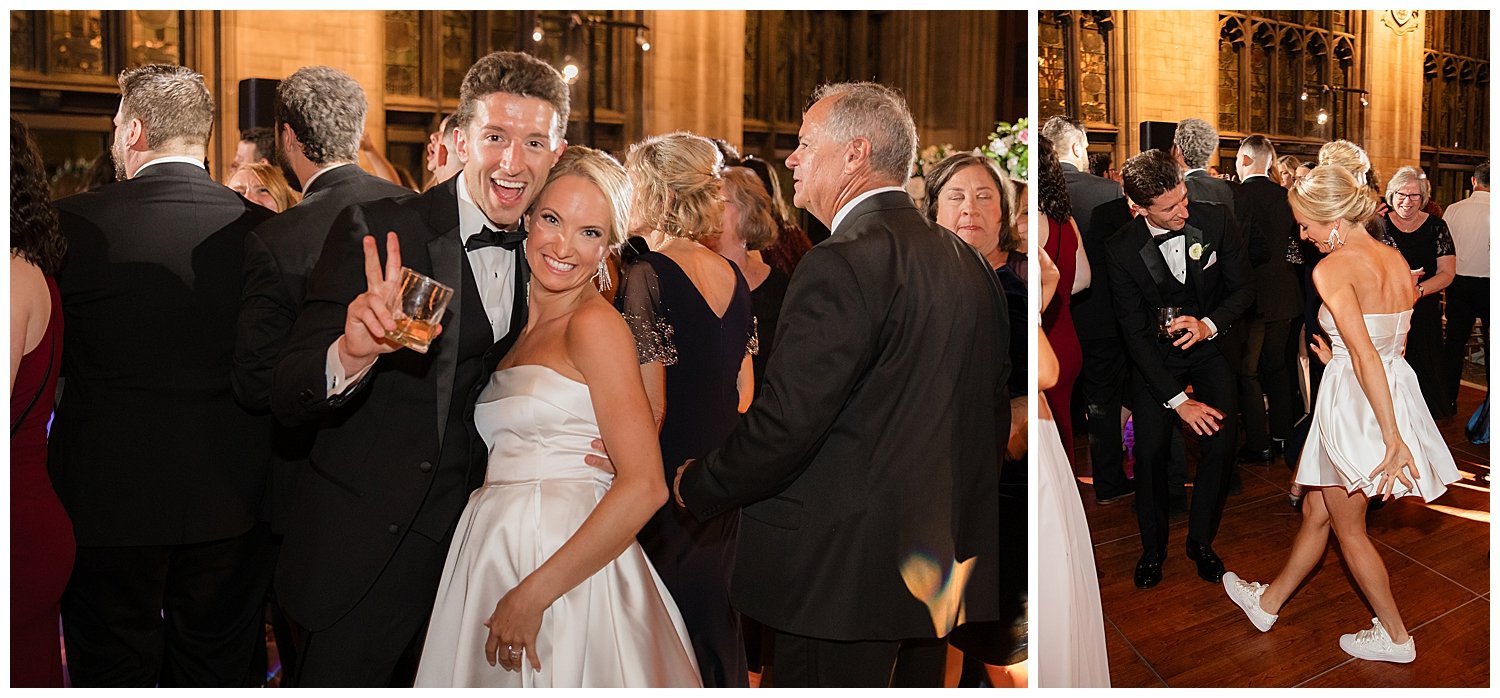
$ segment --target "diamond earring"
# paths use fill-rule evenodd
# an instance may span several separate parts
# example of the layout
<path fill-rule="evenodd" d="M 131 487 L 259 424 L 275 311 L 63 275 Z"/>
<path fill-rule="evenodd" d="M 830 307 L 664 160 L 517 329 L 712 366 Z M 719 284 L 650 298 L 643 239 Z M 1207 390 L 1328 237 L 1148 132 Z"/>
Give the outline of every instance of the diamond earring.
<path fill-rule="evenodd" d="M 595 284 L 600 291 L 608 291 L 612 286 L 611 280 L 606 262 L 607 254 L 605 257 L 601 257 L 598 268 L 594 277 Z"/>

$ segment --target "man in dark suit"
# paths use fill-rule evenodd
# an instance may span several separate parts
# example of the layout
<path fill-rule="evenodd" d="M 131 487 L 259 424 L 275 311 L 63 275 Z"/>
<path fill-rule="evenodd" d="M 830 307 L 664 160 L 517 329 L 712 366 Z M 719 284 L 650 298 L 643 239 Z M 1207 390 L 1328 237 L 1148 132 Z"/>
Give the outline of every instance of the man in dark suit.
<path fill-rule="evenodd" d="M 1075 119 L 1064 116 L 1054 116 L 1047 121 L 1041 133 L 1050 140 L 1066 180 L 1072 215 L 1080 232 L 1090 230 L 1093 209 L 1104 203 L 1121 197 L 1121 188 L 1119 184 L 1109 179 L 1091 174 L 1088 170 L 1088 146 L 1087 133 L 1082 124 Z M 1074 302 L 1075 314 L 1078 303 L 1075 297 Z M 1091 257 L 1091 269 L 1096 268 Z"/>
<path fill-rule="evenodd" d="M 1303 310 L 1297 268 L 1285 259 L 1287 250 L 1299 231 L 1284 188 L 1268 176 L 1277 159 L 1274 147 L 1264 136 L 1252 135 L 1243 140 L 1236 156 L 1236 168 L 1242 184 L 1236 190 L 1235 211 L 1246 241 L 1256 295 L 1255 304 L 1244 320 L 1245 349 L 1238 366 L 1240 405 L 1246 437 L 1236 461 L 1269 461 L 1273 456 L 1272 443 L 1285 444 L 1302 412 L 1292 368 L 1297 353 L 1296 340 L 1290 337 L 1292 322 Z"/>
<path fill-rule="evenodd" d="M 1223 574 L 1223 565 L 1211 547 L 1221 516 L 1236 436 L 1233 422 L 1223 417 L 1235 404 L 1235 374 L 1215 342 L 1248 310 L 1255 298 L 1238 230 L 1224 207 L 1212 204 L 1189 205 L 1186 187 L 1171 156 L 1154 149 L 1130 159 L 1122 170 L 1125 191 L 1138 217 L 1112 237 L 1107 245 L 1111 289 L 1124 343 L 1136 372 L 1133 401 L 1136 443 L 1137 515 L 1144 551 L 1135 571 L 1135 584 L 1142 589 L 1158 584 L 1166 554 L 1168 515 L 1166 467 L 1170 433 L 1182 419 L 1199 435 L 1200 453 L 1189 517 L 1187 555 L 1197 563 L 1199 576 L 1216 583 Z M 1167 328 L 1174 339 L 1158 340 L 1158 309 L 1177 306 L 1182 312 Z M 1195 392 L 1192 399 L 1183 391 L 1190 383 Z"/>
<path fill-rule="evenodd" d="M 420 195 L 356 204 L 338 215 L 307 284 L 305 301 L 274 374 L 271 408 L 284 422 L 320 421 L 320 429 L 292 501 L 276 576 L 277 597 L 304 634 L 298 685 L 410 685 L 449 542 L 468 495 L 482 480 L 487 452 L 473 422 L 476 394 L 525 325 L 527 270 L 520 249 L 519 221 L 563 149 L 569 89 L 557 70 L 526 54 L 502 52 L 483 57 L 465 75 L 455 120 L 462 173 Z M 394 325 L 384 305 L 398 279 L 394 252 L 401 264 L 456 289 L 438 335 L 426 353 L 400 349 L 383 338 Z"/>
<path fill-rule="evenodd" d="M 1219 147 L 1219 135 L 1214 127 L 1202 119 L 1190 118 L 1178 122 L 1174 135 L 1172 154 L 1182 172 L 1182 178 L 1187 187 L 1188 200 L 1197 203 L 1214 203 L 1233 208 L 1234 202 L 1234 184 L 1211 174 L 1206 170 Z"/>
<path fill-rule="evenodd" d="M 1134 482 L 1126 478 L 1120 409 L 1128 368 L 1125 355 L 1119 351 L 1118 332 L 1109 292 L 1104 241 L 1130 219 L 1117 182 L 1087 173 L 1087 137 L 1082 125 L 1069 117 L 1055 116 L 1044 125 L 1043 132 L 1052 143 L 1066 180 L 1073 217 L 1081 233 L 1092 276 L 1091 286 L 1071 297 L 1073 322 L 1080 344 L 1083 360 L 1079 385 L 1087 410 L 1091 468 L 1096 502 L 1107 505 L 1118 502 L 1134 491 Z M 1109 212 L 1103 225 L 1094 226 L 1096 209 L 1117 199 L 1120 203 Z"/>
<path fill-rule="evenodd" d="M 795 184 L 794 202 L 828 225 L 832 236 L 805 256 L 789 287 L 761 394 L 722 449 L 678 469 L 677 500 L 701 520 L 744 506 L 731 594 L 737 609 L 774 630 L 777 686 L 885 686 L 893 681 L 893 667 L 936 650 L 936 670 L 919 679 L 896 676 L 894 682 L 941 685 L 942 638 L 953 629 L 960 600 L 968 622 L 999 620 L 999 457 L 1009 430 L 1006 305 L 990 268 L 962 239 L 925 220 L 901 188 L 915 155 L 915 128 L 904 100 L 891 89 L 871 83 L 847 83 L 822 87 L 804 118 L 798 147 L 787 159 Z"/>
<path fill-rule="evenodd" d="M 234 390 L 241 403 L 256 413 L 269 413 L 273 370 L 300 309 L 307 280 L 336 216 L 352 204 L 409 195 L 413 192 L 362 171 L 356 162 L 368 104 L 362 88 L 351 76 L 330 67 L 304 67 L 277 85 L 275 159 L 285 174 L 305 194 L 299 204 L 259 225 L 246 239 L 245 278 L 235 350 Z M 277 425 L 273 433 L 268 494 L 262 514 L 279 541 L 296 480 L 307 467 L 306 459 L 317 430 L 311 424 L 294 428 Z M 272 605 L 284 682 L 291 678 L 297 667 L 295 644 L 278 608 Z"/>
<path fill-rule="evenodd" d="M 203 164 L 215 107 L 201 75 L 181 66 L 148 65 L 122 72 L 112 151 L 122 181 L 58 201 L 60 227 L 69 244 L 68 262 L 58 277 L 67 332 L 62 370 L 67 382 L 52 430 L 50 465 L 54 483 L 73 521 L 79 550 L 62 608 L 69 672 L 74 686 L 258 686 L 265 668 L 253 666 L 268 575 L 268 533 L 256 523 L 265 483 L 269 420 L 247 412 L 234 402 L 230 378 L 245 236 L 271 213 L 212 180 Z"/>

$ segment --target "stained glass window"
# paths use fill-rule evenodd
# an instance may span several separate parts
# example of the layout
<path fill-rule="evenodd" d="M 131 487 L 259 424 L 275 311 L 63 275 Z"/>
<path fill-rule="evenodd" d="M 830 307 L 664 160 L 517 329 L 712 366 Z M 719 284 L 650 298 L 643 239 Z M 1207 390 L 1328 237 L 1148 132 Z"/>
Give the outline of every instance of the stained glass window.
<path fill-rule="evenodd" d="M 1038 71 L 1039 113 L 1042 119 L 1057 115 L 1068 114 L 1067 63 L 1068 46 L 1067 39 L 1068 35 L 1058 12 L 1040 11 L 1039 16 L 1039 44 Z"/>
<path fill-rule="evenodd" d="M 474 62 L 474 38 L 473 17 L 471 13 L 466 11 L 442 11 L 441 16 L 441 27 L 439 36 L 441 77 L 441 93 L 444 98 L 457 99 L 463 79 L 468 69 Z"/>
<path fill-rule="evenodd" d="M 1240 116 L 1240 70 L 1239 49 L 1235 44 L 1222 40 L 1219 44 L 1219 79 L 1218 83 L 1220 108 L 1218 130 L 1238 131 L 1241 127 Z"/>
<path fill-rule="evenodd" d="M 1039 54 L 1037 69 L 1039 84 L 1040 116 L 1044 119 L 1054 115 L 1071 115 L 1087 123 L 1113 123 L 1115 119 L 1112 101 L 1113 89 L 1110 54 L 1115 15 L 1107 11 L 1044 11 L 1039 14 Z"/>
<path fill-rule="evenodd" d="M 385 11 L 385 87 L 388 95 L 417 96 L 421 91 L 421 33 L 419 12 L 414 10 Z"/>
<path fill-rule="evenodd" d="M 39 67 L 36 60 L 36 13 L 31 11 L 11 11 L 11 70 L 16 71 L 36 71 Z"/>
<path fill-rule="evenodd" d="M 103 55 L 102 12 L 98 10 L 55 10 L 48 12 L 51 16 L 49 24 L 50 67 L 53 72 L 98 75 L 105 74 Z"/>
<path fill-rule="evenodd" d="M 129 12 L 131 26 L 128 65 L 135 66 L 157 63 L 178 64 L 181 60 L 181 44 L 180 13 L 172 10 L 138 10 Z"/>
<path fill-rule="evenodd" d="M 1359 87 L 1355 70 L 1360 37 L 1349 32 L 1351 16 L 1348 11 L 1289 10 L 1263 12 L 1221 13 L 1220 76 L 1220 130 L 1240 129 L 1284 139 L 1328 140 L 1336 137 L 1357 139 L 1363 127 Z M 1240 45 L 1235 39 L 1242 34 L 1250 37 L 1239 51 L 1231 51 L 1229 44 Z M 1323 123 L 1319 123 L 1320 110 L 1323 114 Z"/>

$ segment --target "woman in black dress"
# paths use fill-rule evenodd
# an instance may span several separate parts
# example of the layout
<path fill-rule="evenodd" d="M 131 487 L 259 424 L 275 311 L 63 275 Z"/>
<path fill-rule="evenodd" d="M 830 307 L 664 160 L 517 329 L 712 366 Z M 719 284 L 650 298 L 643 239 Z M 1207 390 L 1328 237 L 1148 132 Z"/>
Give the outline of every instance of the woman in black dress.
<path fill-rule="evenodd" d="M 719 448 L 736 426 L 740 412 L 748 407 L 753 389 L 751 355 L 756 345 L 749 285 L 734 265 L 699 242 L 718 234 L 722 218 L 720 155 L 711 140 L 681 132 L 648 139 L 631 147 L 625 164 L 634 190 L 632 229 L 648 241 L 651 251 L 639 255 L 625 270 L 617 304 L 635 333 L 644 381 L 659 428 L 665 478 L 669 486 L 680 464 Z M 747 687 L 749 682 L 738 616 L 730 604 L 728 592 L 739 520 L 737 510 L 702 523 L 669 501 L 653 516 L 637 537 L 680 609 L 692 641 L 704 687 Z"/>
<path fill-rule="evenodd" d="M 1422 269 L 1417 279 L 1418 297 L 1411 320 L 1411 328 L 1407 338 L 1406 359 L 1416 373 L 1424 398 L 1434 419 L 1450 417 L 1455 414 L 1452 404 L 1454 396 L 1448 395 L 1442 383 L 1441 350 L 1443 339 L 1442 318 L 1438 294 L 1452 282 L 1456 273 L 1455 250 L 1449 230 L 1443 219 L 1423 211 L 1430 199 L 1430 185 L 1425 175 L 1417 168 L 1408 166 L 1398 169 L 1387 184 L 1386 198 L 1391 210 L 1382 217 L 1383 227 L 1408 262 L 1412 270 Z"/>

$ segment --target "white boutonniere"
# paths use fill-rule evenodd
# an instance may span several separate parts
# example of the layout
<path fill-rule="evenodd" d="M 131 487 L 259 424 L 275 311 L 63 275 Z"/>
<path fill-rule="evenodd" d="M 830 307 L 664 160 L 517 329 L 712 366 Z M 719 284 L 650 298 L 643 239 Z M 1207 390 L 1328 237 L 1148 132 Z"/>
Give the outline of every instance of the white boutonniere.
<path fill-rule="evenodd" d="M 1201 243 L 1194 243 L 1188 250 L 1189 257 L 1194 261 L 1200 260 L 1204 252 L 1209 246 L 1209 245 Z"/>

